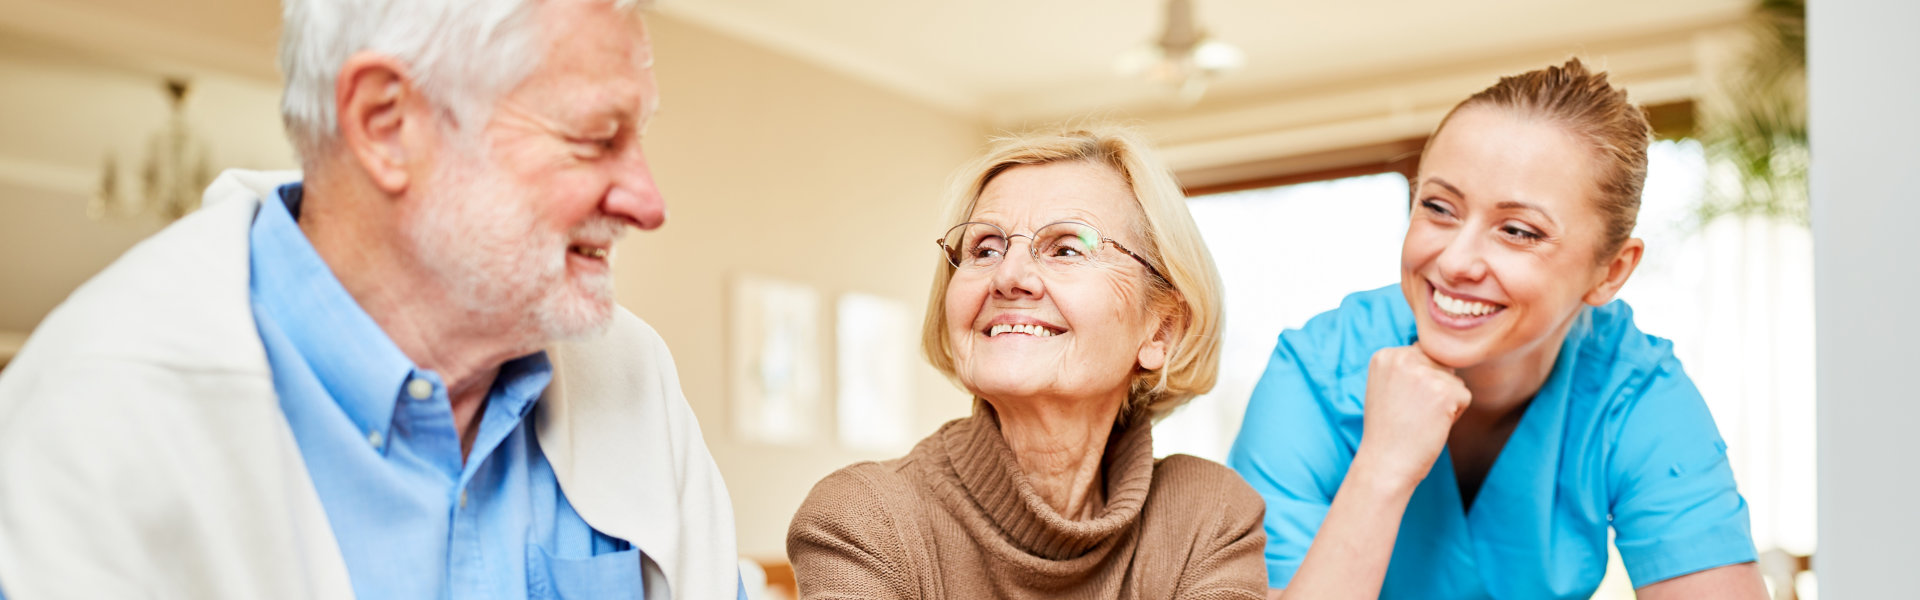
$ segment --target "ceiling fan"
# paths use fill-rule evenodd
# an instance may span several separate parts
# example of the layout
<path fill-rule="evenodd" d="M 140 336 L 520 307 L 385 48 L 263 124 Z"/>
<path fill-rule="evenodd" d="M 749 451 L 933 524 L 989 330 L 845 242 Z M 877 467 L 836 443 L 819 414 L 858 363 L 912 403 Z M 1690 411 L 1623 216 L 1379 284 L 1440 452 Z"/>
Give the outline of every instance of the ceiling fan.
<path fill-rule="evenodd" d="M 1211 80 L 1241 67 L 1245 61 L 1245 54 L 1237 47 L 1213 37 L 1199 26 L 1194 17 L 1193 0 L 1167 0 L 1164 27 L 1158 38 L 1124 52 L 1115 59 L 1114 70 L 1124 77 L 1144 79 L 1173 89 L 1180 104 L 1189 105 L 1197 102 Z"/>

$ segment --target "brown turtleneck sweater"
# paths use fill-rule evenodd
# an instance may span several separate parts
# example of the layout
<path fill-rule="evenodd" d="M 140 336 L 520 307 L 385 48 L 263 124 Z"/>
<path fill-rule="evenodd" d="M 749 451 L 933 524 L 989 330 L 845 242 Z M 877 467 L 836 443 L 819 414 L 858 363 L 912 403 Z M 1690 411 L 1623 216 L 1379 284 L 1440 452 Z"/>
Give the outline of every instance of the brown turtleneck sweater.
<path fill-rule="evenodd" d="M 802 599 L 964 599 L 1005 598 L 1166 599 L 1170 598 L 1263 600 L 1266 588 L 1262 498 L 1234 472 L 1215 463 L 1181 454 L 1154 460 L 1150 427 L 1143 416 L 1129 420 L 1138 426 L 1116 426 L 1102 460 L 1107 500 L 1088 520 L 1065 519 L 1035 493 L 989 409 L 978 409 L 973 416 L 949 422 L 899 460 L 857 463 L 834 473 L 817 484 L 791 523 L 787 544 Z"/>

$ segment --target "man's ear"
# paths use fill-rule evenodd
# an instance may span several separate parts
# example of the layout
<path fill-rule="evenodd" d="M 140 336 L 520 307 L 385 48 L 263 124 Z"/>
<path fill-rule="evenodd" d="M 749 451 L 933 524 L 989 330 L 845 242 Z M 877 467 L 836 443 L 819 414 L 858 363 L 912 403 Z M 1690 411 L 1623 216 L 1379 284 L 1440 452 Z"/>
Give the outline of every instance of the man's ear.
<path fill-rule="evenodd" d="M 1587 292 L 1583 299 L 1589 305 L 1600 306 L 1610 302 L 1627 281 L 1643 257 L 1645 246 L 1643 240 L 1636 238 L 1629 238 L 1604 267 L 1604 276 L 1594 287 Z"/>
<path fill-rule="evenodd" d="M 399 195 L 407 189 L 424 153 L 433 129 L 434 107 L 415 86 L 405 65 L 394 58 L 369 52 L 359 52 L 345 60 L 336 79 L 335 100 L 339 125 L 339 142 L 375 185 L 390 195 Z"/>

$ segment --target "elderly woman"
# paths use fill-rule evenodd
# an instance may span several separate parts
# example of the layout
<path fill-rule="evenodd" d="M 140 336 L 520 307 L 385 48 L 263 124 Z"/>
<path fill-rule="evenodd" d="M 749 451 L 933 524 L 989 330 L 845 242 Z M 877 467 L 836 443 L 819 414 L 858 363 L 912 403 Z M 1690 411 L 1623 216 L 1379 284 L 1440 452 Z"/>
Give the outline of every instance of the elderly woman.
<path fill-rule="evenodd" d="M 1220 321 L 1219 278 L 1173 179 L 1136 137 L 1123 131 L 1094 129 L 1003 139 L 962 174 L 948 202 L 951 227 L 943 238 L 923 332 L 928 359 L 975 397 L 973 415 L 947 423 L 900 459 L 852 464 L 817 484 L 791 524 L 787 548 L 803 598 L 1260 598 L 1264 591 L 1260 496 L 1222 465 L 1186 456 L 1153 459 L 1151 423 L 1213 385 L 1216 376 Z"/>
<path fill-rule="evenodd" d="M 1620 90 L 1576 61 L 1503 79 L 1455 107 L 1428 143 L 1415 181 L 1398 285 L 1351 295 L 1339 307 L 1282 336 L 1253 398 L 1229 460 L 1266 498 L 1267 558 L 1274 595 L 1307 598 L 1586 598 L 1593 594 L 1607 569 L 1609 528 L 1640 598 L 1763 598 L 1746 511 L 1708 408 L 1665 341 L 1638 331 L 1629 307 L 1613 298 L 1634 271 L 1645 245 L 1631 237 L 1647 167 L 1648 121 Z"/>

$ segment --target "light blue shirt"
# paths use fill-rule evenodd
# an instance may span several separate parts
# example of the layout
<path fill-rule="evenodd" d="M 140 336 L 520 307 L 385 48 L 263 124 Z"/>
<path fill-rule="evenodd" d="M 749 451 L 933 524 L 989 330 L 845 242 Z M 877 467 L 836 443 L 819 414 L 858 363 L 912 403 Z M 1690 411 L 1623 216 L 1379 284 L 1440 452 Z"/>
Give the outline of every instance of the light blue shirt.
<path fill-rule="evenodd" d="M 251 230 L 252 304 L 280 401 L 339 545 L 356 595 L 362 600 L 450 598 L 642 598 L 641 552 L 624 541 L 593 530 L 570 506 L 540 448 L 527 415 L 553 376 L 544 352 L 505 362 L 489 392 L 471 452 L 464 460 L 445 385 L 438 374 L 415 366 L 344 289 L 296 225 L 302 189 L 295 183 L 280 189 L 280 201 L 264 201 Z"/>
<path fill-rule="evenodd" d="M 1704 401 L 1671 352 L 1671 342 L 1637 331 L 1627 304 L 1617 301 L 1598 308 L 1583 308 L 1565 340 L 1549 378 L 1527 407 L 1468 511 L 1464 510 L 1449 452 L 1444 452 L 1414 493 L 1404 515 L 1382 591 L 1381 598 L 1588 598 L 1598 588 L 1608 560 L 1608 526 L 1635 587 L 1710 568 L 1756 560 L 1746 504 L 1736 488 L 1724 445 Z M 1253 394 L 1228 462 L 1265 497 L 1269 586 L 1285 588 L 1297 571 L 1353 459 L 1361 437 L 1367 368 L 1375 350 L 1414 343 L 1416 332 L 1413 315 L 1397 285 L 1347 296 L 1341 306 L 1281 335 L 1267 370 Z"/>

